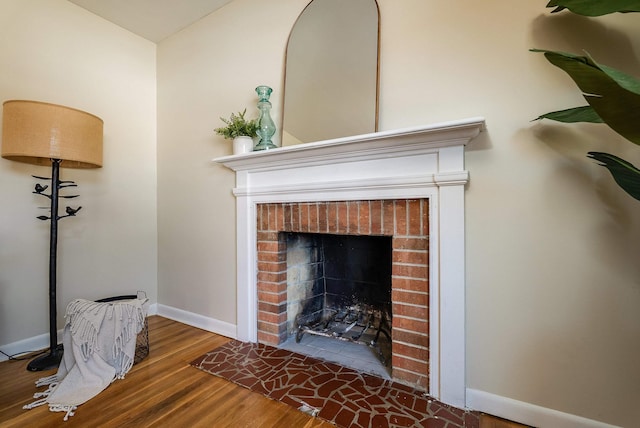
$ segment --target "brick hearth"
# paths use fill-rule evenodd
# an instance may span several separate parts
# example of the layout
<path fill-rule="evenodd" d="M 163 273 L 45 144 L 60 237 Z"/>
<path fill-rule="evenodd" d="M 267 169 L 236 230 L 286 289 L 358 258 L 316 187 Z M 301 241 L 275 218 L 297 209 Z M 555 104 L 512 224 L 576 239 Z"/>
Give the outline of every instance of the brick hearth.
<path fill-rule="evenodd" d="M 428 199 L 397 199 L 392 200 L 321 202 L 267 203 L 257 205 L 257 242 L 258 338 L 259 342 L 277 346 L 287 339 L 287 290 L 286 240 L 283 232 L 346 234 L 351 235 L 380 235 L 392 237 L 392 369 L 392 377 L 428 391 L 429 383 L 429 300 L 428 243 L 429 219 Z"/>

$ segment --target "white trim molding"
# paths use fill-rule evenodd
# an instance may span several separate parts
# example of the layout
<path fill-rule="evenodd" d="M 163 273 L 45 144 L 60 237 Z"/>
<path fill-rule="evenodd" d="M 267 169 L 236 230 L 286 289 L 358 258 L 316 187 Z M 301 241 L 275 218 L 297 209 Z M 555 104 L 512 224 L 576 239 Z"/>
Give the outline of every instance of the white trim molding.
<path fill-rule="evenodd" d="M 49 339 L 49 333 L 35 336 L 25 339 L 4 345 L 0 345 L 3 352 L 9 355 L 20 355 L 33 352 L 44 349 L 48 349 L 50 344 Z M 148 315 L 153 315 L 157 314 L 157 304 L 151 304 L 148 311 Z M 64 329 L 57 329 L 57 342 L 58 344 L 62 343 L 63 333 Z M 0 362 L 6 361 L 9 359 L 5 354 L 0 354 Z"/>
<path fill-rule="evenodd" d="M 236 325 L 180 309 L 160 304 L 157 304 L 157 315 L 195 327 L 221 335 L 226 337 L 233 338 L 237 338 L 237 330 Z"/>
<path fill-rule="evenodd" d="M 517 422 L 528 425 L 543 428 L 621 428 L 616 426 L 567 413 L 497 395 L 488 392 L 472 389 L 467 389 L 467 404 L 469 408 Z"/>
<path fill-rule="evenodd" d="M 7 361 L 9 358 L 4 353 L 13 356 L 24 356 L 23 354 L 31 353 L 39 350 L 48 349 L 50 345 L 50 337 L 48 333 L 47 334 L 43 334 L 0 346 L 3 353 L 0 353 L 0 362 Z M 62 343 L 62 336 L 63 330 L 57 330 L 57 343 Z"/>
<path fill-rule="evenodd" d="M 256 205 L 263 203 L 308 202 L 428 198 L 430 209 L 430 266 L 430 329 L 429 394 L 440 401 L 462 408 L 466 407 L 465 360 L 465 256 L 464 229 L 464 187 L 470 177 L 464 166 L 464 149 L 485 127 L 484 118 L 473 118 L 426 126 L 381 132 L 213 159 L 236 172 L 236 186 L 233 191 L 236 198 L 237 222 L 237 338 L 244 341 L 257 342 L 257 292 Z"/>

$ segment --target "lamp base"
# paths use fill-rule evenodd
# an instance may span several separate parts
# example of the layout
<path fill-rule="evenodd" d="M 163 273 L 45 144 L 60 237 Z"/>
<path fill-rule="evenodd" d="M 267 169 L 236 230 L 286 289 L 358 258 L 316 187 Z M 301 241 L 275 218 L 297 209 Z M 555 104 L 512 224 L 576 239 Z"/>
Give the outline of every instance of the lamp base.
<path fill-rule="evenodd" d="M 59 344 L 56 348 L 52 349 L 47 353 L 43 355 L 37 357 L 28 363 L 27 368 L 28 371 L 43 371 L 58 368 L 63 355 L 63 345 Z"/>

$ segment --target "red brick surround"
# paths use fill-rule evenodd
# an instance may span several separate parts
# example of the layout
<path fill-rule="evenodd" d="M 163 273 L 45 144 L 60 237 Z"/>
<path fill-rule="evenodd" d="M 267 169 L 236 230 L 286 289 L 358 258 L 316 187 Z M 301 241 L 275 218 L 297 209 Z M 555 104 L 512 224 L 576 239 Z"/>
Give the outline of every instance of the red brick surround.
<path fill-rule="evenodd" d="M 277 346 L 287 338 L 286 323 L 287 286 L 286 281 L 286 240 L 281 232 L 324 233 L 358 235 L 384 235 L 392 237 L 392 312 L 393 316 L 392 337 L 392 376 L 427 391 L 429 383 L 429 328 L 428 233 L 429 229 L 428 199 L 413 200 L 390 200 L 261 204 L 257 205 L 258 317 L 258 342 Z"/>

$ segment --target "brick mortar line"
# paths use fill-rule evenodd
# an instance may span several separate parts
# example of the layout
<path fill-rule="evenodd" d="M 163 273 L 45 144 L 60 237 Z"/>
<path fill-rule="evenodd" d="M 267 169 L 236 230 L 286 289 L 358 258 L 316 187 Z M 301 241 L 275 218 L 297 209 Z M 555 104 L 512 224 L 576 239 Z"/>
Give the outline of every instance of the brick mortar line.
<path fill-rule="evenodd" d="M 400 279 L 417 280 L 425 282 L 429 282 L 427 278 L 415 277 L 406 276 L 396 275 L 392 275 L 392 280 L 393 278 Z"/>
<path fill-rule="evenodd" d="M 265 294 L 270 295 L 281 296 L 286 294 L 287 293 L 286 291 L 278 293 L 271 292 L 262 290 L 260 290 L 260 292 Z M 262 300 L 258 300 L 258 302 L 270 303 Z"/>
<path fill-rule="evenodd" d="M 425 298 L 429 297 L 424 295 L 419 295 L 413 294 L 415 295 L 410 295 L 405 299 L 398 299 L 393 301 L 391 305 L 397 305 L 395 304 L 401 305 L 406 307 L 417 308 L 429 309 L 430 305 L 428 301 L 424 302 L 421 300 Z M 417 302 L 407 302 L 412 299 L 417 299 Z M 392 314 L 392 318 L 396 316 L 395 314 Z M 399 313 L 397 316 L 401 316 Z"/>
<path fill-rule="evenodd" d="M 428 305 L 422 305 L 413 303 L 397 302 L 392 302 L 393 305 L 399 305 L 412 307 L 419 308 L 427 308 L 430 306 Z M 400 316 L 399 314 L 398 316 Z"/>
<path fill-rule="evenodd" d="M 276 293 L 262 290 L 257 290 L 260 292 L 268 294 L 284 295 L 288 292 L 286 290 L 279 292 Z M 273 284 L 281 284 L 284 282 L 280 282 L 278 283 L 270 283 Z M 261 281 L 264 283 L 268 283 L 269 282 Z"/>
<path fill-rule="evenodd" d="M 429 351 L 430 348 L 429 347 L 421 346 L 397 340 L 394 340 L 394 343 L 402 344 L 405 346 L 417 349 Z"/>
<path fill-rule="evenodd" d="M 429 337 L 429 334 L 427 333 L 423 333 L 405 329 L 397 327 L 393 327 L 394 330 L 397 330 L 403 332 L 410 333 L 425 337 Z"/>
<path fill-rule="evenodd" d="M 399 354 L 392 352 L 392 356 L 402 357 L 403 358 L 412 361 L 420 363 L 427 363 L 430 361 L 426 360 L 423 360 L 410 357 L 403 354 Z M 394 369 L 396 368 L 394 365 Z"/>
<path fill-rule="evenodd" d="M 427 291 L 421 291 L 411 290 L 400 288 L 394 287 L 393 291 L 397 291 L 401 292 L 408 293 L 423 295 L 429 295 L 429 292 Z"/>
<path fill-rule="evenodd" d="M 407 369 L 406 368 L 394 367 L 393 370 L 396 371 L 403 372 L 409 374 L 417 375 L 421 377 L 429 378 L 430 377 L 430 373 L 427 373 L 419 372 Z"/>
<path fill-rule="evenodd" d="M 418 318 L 401 315 L 393 315 L 393 318 L 399 318 L 409 320 L 419 321 L 423 322 L 427 322 L 430 320 L 426 319 Z"/>
<path fill-rule="evenodd" d="M 426 264 L 420 264 L 412 263 L 400 262 L 396 261 L 391 264 L 400 266 L 417 267 L 427 267 L 430 265 Z"/>

